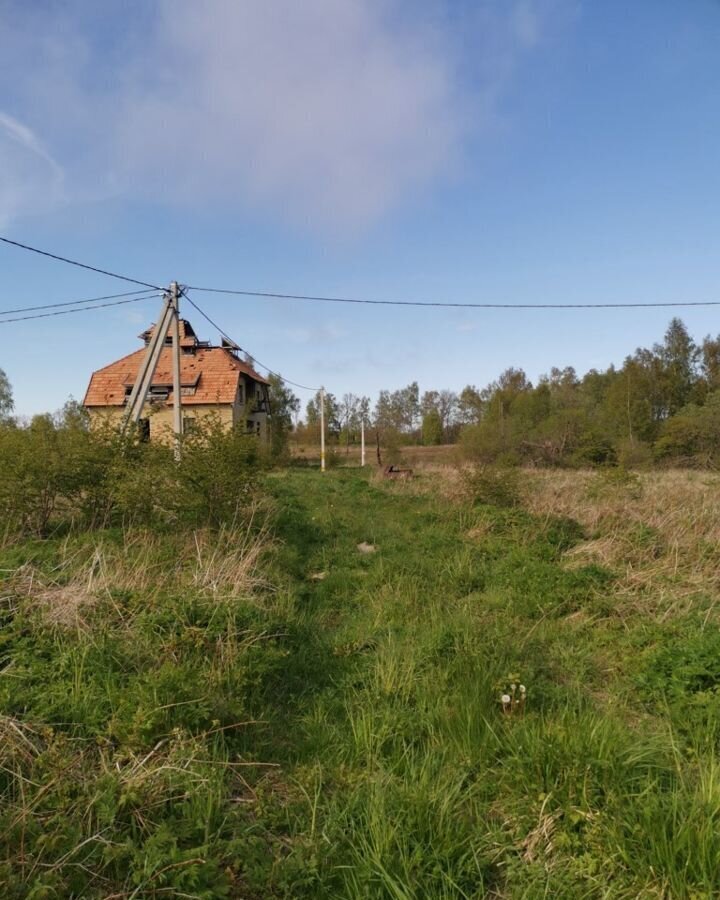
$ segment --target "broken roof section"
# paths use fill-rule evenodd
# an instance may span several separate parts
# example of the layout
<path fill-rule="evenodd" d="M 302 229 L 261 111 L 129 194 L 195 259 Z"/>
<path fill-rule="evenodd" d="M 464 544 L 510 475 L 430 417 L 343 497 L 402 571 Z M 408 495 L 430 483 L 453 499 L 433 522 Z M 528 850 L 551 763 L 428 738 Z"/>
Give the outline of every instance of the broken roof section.
<path fill-rule="evenodd" d="M 223 346 L 213 346 L 207 341 L 199 341 L 189 321 L 180 319 L 180 342 L 182 350 L 180 358 L 180 379 L 184 405 L 232 404 L 236 400 L 241 379 L 248 379 L 261 384 L 269 383 L 253 367 L 238 357 L 237 348 L 224 342 Z M 124 406 L 137 376 L 146 351 L 144 347 L 92 373 L 84 401 L 86 407 Z M 172 349 L 168 342 L 162 350 L 150 389 L 168 390 L 167 401 L 172 403 Z M 138 336 L 148 344 L 155 324 Z"/>

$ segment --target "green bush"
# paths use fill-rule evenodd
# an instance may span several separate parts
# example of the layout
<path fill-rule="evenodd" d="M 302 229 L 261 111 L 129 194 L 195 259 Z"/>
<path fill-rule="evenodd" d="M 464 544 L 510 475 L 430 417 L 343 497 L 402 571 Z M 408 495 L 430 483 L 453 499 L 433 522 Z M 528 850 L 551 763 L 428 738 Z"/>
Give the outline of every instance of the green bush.
<path fill-rule="evenodd" d="M 501 507 L 516 507 L 522 504 L 520 472 L 517 468 L 503 468 L 485 465 L 461 469 L 464 492 L 468 500 L 473 503 Z"/>
<path fill-rule="evenodd" d="M 28 427 L 0 426 L 0 462 L 4 471 L 0 486 L 0 516 L 6 536 L 23 535 L 47 536 L 53 529 L 76 526 L 95 527 L 114 523 L 216 525 L 231 522 L 253 504 L 258 473 L 263 469 L 268 458 L 257 438 L 224 428 L 217 418 L 204 419 L 183 441 L 181 459 L 176 462 L 172 446 L 156 443 L 143 443 L 134 428 L 121 435 L 117 428 L 86 429 L 80 420 L 59 423 L 49 416 L 36 417 Z"/>
<path fill-rule="evenodd" d="M 639 499 L 642 495 L 643 486 L 639 476 L 635 473 L 621 466 L 616 467 L 606 467 L 598 470 L 587 490 L 588 499 L 596 500 L 609 496 L 623 495 L 633 499 Z"/>

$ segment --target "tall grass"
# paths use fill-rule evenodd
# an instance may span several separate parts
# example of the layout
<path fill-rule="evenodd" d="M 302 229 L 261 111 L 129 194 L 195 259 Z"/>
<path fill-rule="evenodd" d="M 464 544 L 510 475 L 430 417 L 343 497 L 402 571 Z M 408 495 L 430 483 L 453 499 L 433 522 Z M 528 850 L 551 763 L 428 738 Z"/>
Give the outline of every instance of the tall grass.
<path fill-rule="evenodd" d="M 683 474 L 666 473 L 664 482 L 599 480 L 592 473 L 518 473 L 509 502 L 493 476 L 468 491 L 452 473 L 389 486 L 347 469 L 321 474 L 299 469 L 269 476 L 272 511 L 206 528 L 98 530 L 9 545 L 0 555 L 2 612 L 0 690 L 0 882 L 7 897 L 74 897 L 403 898 L 568 898 L 711 898 L 720 893 L 720 776 L 717 759 L 720 682 L 712 543 L 717 525 L 712 487 Z M 527 700 L 515 707 L 501 701 L 514 684 Z M 361 542 L 373 543 L 375 553 L 359 553 Z"/>

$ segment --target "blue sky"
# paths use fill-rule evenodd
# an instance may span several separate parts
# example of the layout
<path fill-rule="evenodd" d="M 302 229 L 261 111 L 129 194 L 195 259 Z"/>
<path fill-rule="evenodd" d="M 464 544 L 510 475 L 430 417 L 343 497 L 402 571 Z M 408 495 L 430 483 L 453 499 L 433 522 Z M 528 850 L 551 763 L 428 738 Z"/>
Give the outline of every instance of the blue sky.
<path fill-rule="evenodd" d="M 108 3 L 5 0 L 0 6 L 0 234 L 150 282 L 384 298 L 518 303 L 719 300 L 720 212 L 717 197 L 720 148 L 720 3 L 715 0 L 603 0 L 498 0 L 494 2 L 358 0 L 232 0 Z M 254 356 L 300 383 L 371 395 L 418 380 L 422 389 L 484 385 L 509 365 L 522 366 L 533 379 L 553 365 L 602 368 L 662 336 L 672 310 L 552 311 L 406 310 L 195 295 L 195 300 Z M 91 371 L 140 346 L 135 337 L 155 316 L 156 300 L 82 314 L 1 325 L 0 365 L 11 378 L 20 415 L 58 408 L 70 394 L 81 399 Z M 123 284 L 0 245 L 2 309 L 123 291 Z M 720 332 L 720 309 L 704 308 L 679 312 L 695 337 Z M 203 338 L 218 337 L 188 308 L 184 311 Z"/>

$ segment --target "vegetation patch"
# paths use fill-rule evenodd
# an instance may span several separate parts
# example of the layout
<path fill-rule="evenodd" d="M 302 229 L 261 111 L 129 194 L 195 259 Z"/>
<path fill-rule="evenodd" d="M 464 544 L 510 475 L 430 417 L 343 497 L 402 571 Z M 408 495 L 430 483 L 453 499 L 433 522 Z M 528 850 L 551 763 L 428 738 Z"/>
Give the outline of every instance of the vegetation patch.
<path fill-rule="evenodd" d="M 552 485 L 543 473 L 521 473 L 520 503 L 444 489 L 443 478 L 389 485 L 342 467 L 323 474 L 307 468 L 255 475 L 256 488 L 222 523 L 72 524 L 42 538 L 15 536 L 0 552 L 2 615 L 0 634 L 0 879 L 6 896 L 327 898 L 608 897 L 710 897 L 717 892 L 716 704 L 718 644 L 711 592 L 696 597 L 691 615 L 674 594 L 650 607 L 628 603 L 628 583 L 619 561 L 645 568 L 646 584 L 681 590 L 665 577 L 666 554 L 683 532 L 666 501 L 653 513 L 654 493 L 643 482 L 643 501 L 614 486 L 590 505 L 584 474 Z M 607 566 L 582 553 L 592 543 L 622 535 L 626 550 L 607 552 Z M 688 508 L 697 538 L 704 511 Z"/>

